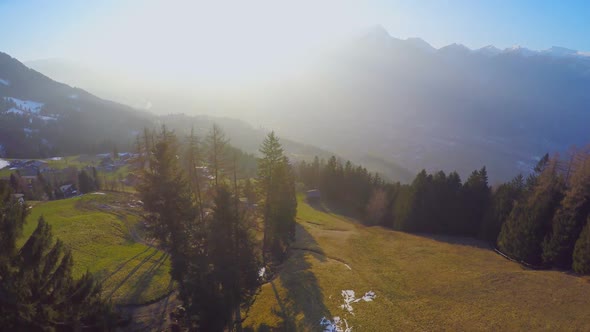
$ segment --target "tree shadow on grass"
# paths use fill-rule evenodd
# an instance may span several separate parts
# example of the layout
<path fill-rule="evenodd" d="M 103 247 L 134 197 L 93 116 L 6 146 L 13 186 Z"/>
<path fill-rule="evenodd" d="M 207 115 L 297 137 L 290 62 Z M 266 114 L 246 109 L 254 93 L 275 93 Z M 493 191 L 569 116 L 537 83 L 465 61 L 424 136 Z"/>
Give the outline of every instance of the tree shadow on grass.
<path fill-rule="evenodd" d="M 106 298 L 110 299 L 116 291 L 130 279 L 137 271 L 153 257 L 159 252 L 156 248 L 153 248 L 153 252 L 151 253 L 147 256 L 137 265 L 117 284 L 107 296 Z"/>
<path fill-rule="evenodd" d="M 138 257 L 142 255 L 151 249 L 152 248 L 148 247 L 147 248 L 134 256 L 130 258 L 124 262 L 120 264 L 117 268 L 107 275 L 101 280 L 102 282 L 103 283 L 111 277 L 116 274 L 130 262 L 134 260 Z"/>
<path fill-rule="evenodd" d="M 133 292 L 127 296 L 125 302 L 130 303 L 139 303 L 142 295 L 146 291 L 147 291 L 152 284 L 153 279 L 168 257 L 168 253 L 162 252 L 161 256 L 144 271 L 138 278 L 135 282 L 133 286 Z M 168 273 L 168 271 L 165 272 Z"/>
<path fill-rule="evenodd" d="M 327 261 L 321 248 L 309 232 L 302 225 L 297 224 L 296 233 L 296 242 L 293 246 L 299 249 L 289 251 L 288 257 L 281 267 L 278 278 L 269 283 L 279 306 L 272 308 L 272 312 L 283 320 L 281 325 L 273 328 L 263 325 L 258 327 L 257 331 L 290 331 L 321 330 L 319 323 L 322 317 L 331 317 L 331 313 L 324 303 L 324 297 L 317 278 L 312 269 L 312 262 L 315 258 L 321 262 Z"/>

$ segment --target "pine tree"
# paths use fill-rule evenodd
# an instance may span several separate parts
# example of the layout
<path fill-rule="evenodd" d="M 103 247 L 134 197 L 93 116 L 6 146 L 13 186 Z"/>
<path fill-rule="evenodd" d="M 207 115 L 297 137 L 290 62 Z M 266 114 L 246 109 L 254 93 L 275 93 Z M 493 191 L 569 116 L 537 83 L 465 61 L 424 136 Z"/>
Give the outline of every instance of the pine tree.
<path fill-rule="evenodd" d="M 476 235 L 480 228 L 480 224 L 482 220 L 489 203 L 491 191 L 488 185 L 488 180 L 486 168 L 484 166 L 482 169 L 474 171 L 465 183 L 463 188 L 464 194 L 464 208 L 466 213 L 461 229 L 461 233 L 468 235 Z"/>
<path fill-rule="evenodd" d="M 506 221 L 503 225 L 498 240 L 498 245 L 501 250 L 510 255 L 518 259 L 531 264 L 538 264 L 542 263 L 542 246 L 545 236 L 550 232 L 552 219 L 556 209 L 563 196 L 563 179 L 557 171 L 557 158 L 553 158 L 535 181 L 535 183 L 529 194 L 520 202 L 516 203 Z"/>
<path fill-rule="evenodd" d="M 587 219 L 584 227 L 580 235 L 575 244 L 573 255 L 573 262 L 572 266 L 574 270 L 578 273 L 586 274 L 590 274 L 590 214 Z"/>
<path fill-rule="evenodd" d="M 273 257 L 279 258 L 289 241 L 293 239 L 295 234 L 295 218 L 297 202 L 296 199 L 294 174 L 288 160 L 283 154 L 283 150 L 279 140 L 273 132 L 270 132 L 263 142 L 260 149 L 262 156 L 259 160 L 258 174 L 258 181 L 263 199 L 262 213 L 264 225 L 263 244 L 263 258 L 268 253 L 272 253 Z"/>
<path fill-rule="evenodd" d="M 82 324 L 98 326 L 109 329 L 109 322 L 104 320 L 110 311 L 100 297 L 100 287 L 88 272 L 82 279 L 74 280 L 72 276 L 73 261 L 70 251 L 66 249 L 60 239 L 54 242 L 50 227 L 43 218 L 39 219 L 37 228 L 17 252 L 16 241 L 22 229 L 26 213 L 26 205 L 10 199 L 10 191 L 0 183 L 0 302 L 0 325 L 3 329 L 22 330 L 54 330 L 59 323 L 60 328 L 79 329 Z"/>
<path fill-rule="evenodd" d="M 552 221 L 552 230 L 545 240 L 543 247 L 543 258 L 544 262 L 561 268 L 571 268 L 573 251 L 576 240 L 579 236 L 586 221 L 586 217 L 590 214 L 590 159 L 586 158 L 579 167 L 573 168 L 570 163 L 567 173 L 571 173 L 570 183 L 569 188 L 565 191 L 565 196 L 555 214 Z M 572 156 L 572 161 L 576 158 Z"/>
<path fill-rule="evenodd" d="M 196 212 L 193 204 L 191 192 L 179 162 L 178 153 L 179 148 L 177 139 L 173 132 L 169 131 L 163 126 L 149 153 L 149 167 L 142 173 L 142 181 L 138 189 L 144 204 L 144 208 L 149 214 L 146 219 L 152 226 L 152 233 L 159 241 L 161 245 L 168 249 L 171 256 L 171 274 L 173 279 L 180 283 L 181 293 L 188 260 L 190 231 L 195 222 Z"/>
<path fill-rule="evenodd" d="M 206 145 L 208 149 L 208 161 L 209 167 L 213 170 L 214 184 L 216 188 L 219 186 L 219 181 L 222 175 L 222 171 L 226 165 L 226 160 L 225 160 L 228 142 L 222 129 L 214 123 L 206 139 Z"/>
<path fill-rule="evenodd" d="M 500 185 L 492 194 L 491 202 L 486 211 L 484 216 L 479 234 L 479 238 L 486 240 L 495 245 L 503 224 L 514 207 L 515 202 L 521 199 L 524 192 L 524 177 L 521 174 L 509 182 Z"/>

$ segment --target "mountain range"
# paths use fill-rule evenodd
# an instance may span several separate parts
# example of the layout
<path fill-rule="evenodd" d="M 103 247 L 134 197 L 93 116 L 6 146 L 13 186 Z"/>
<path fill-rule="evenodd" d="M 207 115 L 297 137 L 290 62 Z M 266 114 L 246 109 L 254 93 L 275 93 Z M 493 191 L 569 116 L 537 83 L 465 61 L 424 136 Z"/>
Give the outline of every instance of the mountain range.
<path fill-rule="evenodd" d="M 248 153 L 256 153 L 267 131 L 262 129 L 256 129 L 241 120 L 204 115 L 190 116 L 179 112 L 172 114 L 158 115 L 115 102 L 100 98 L 84 90 L 60 83 L 26 66 L 15 58 L 0 52 L 0 157 L 13 158 L 41 158 L 75 154 L 111 152 L 115 146 L 120 151 L 133 151 L 137 134 L 145 128 L 155 128 L 163 124 L 181 134 L 188 134 L 193 128 L 198 135 L 205 136 L 215 122 L 224 129 L 232 145 Z M 308 145 L 299 143 L 286 139 L 281 140 L 287 154 L 294 160 L 310 159 L 317 155 L 322 158 L 328 158 L 333 153 Z"/>
<path fill-rule="evenodd" d="M 409 171 L 389 172 L 388 176 L 406 182 L 421 169 L 450 171 L 457 170 L 464 177 L 477 168 L 486 165 L 492 182 L 504 181 L 520 173 L 527 173 L 544 153 L 565 152 L 571 145 L 583 145 L 590 141 L 590 132 L 587 127 L 590 119 L 590 58 L 585 53 L 560 47 L 537 51 L 518 46 L 502 50 L 492 46 L 472 50 L 461 44 L 453 44 L 436 49 L 420 38 L 401 39 L 392 37 L 380 26 L 326 53 L 297 75 L 259 87 L 254 84 L 242 87 L 248 92 L 222 91 L 215 97 L 208 91 L 158 91 L 157 84 L 143 83 L 150 88 L 132 90 L 122 87 L 115 92 L 120 96 L 134 96 L 131 105 L 150 104 L 152 111 L 165 113 L 170 109 L 238 118 L 258 127 L 273 128 L 283 137 L 334 152 L 358 163 L 371 163 L 375 169 L 385 174 L 392 168 Z M 54 66 L 50 60 L 29 64 L 53 77 L 62 77 L 67 83 L 68 75 L 75 75 L 78 83 L 83 83 L 84 72 L 76 74 L 72 66 Z M 100 96 L 126 102 L 125 98 L 115 98 L 114 85 L 111 91 L 103 82 Z"/>

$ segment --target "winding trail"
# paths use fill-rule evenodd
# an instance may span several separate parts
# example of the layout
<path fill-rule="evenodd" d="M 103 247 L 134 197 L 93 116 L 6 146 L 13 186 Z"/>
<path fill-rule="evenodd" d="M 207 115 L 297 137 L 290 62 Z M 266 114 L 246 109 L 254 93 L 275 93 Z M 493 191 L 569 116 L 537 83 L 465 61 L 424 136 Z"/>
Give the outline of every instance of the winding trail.
<path fill-rule="evenodd" d="M 292 250 L 304 251 L 313 253 L 324 257 L 329 260 L 336 261 L 342 264 L 350 270 L 352 270 L 351 266 L 346 262 L 344 260 L 326 255 L 325 253 L 319 250 L 317 250 L 306 248 L 294 247 L 289 248 Z"/>

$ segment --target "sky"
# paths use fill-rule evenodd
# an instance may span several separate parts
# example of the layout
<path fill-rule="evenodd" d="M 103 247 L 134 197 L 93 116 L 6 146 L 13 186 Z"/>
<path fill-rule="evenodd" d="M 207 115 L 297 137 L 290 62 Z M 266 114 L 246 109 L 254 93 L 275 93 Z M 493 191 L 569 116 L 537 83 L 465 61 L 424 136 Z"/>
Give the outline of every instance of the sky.
<path fill-rule="evenodd" d="M 545 49 L 554 45 L 590 52 L 590 1 L 438 0 L 358 0 L 303 0 L 291 1 L 269 0 L 204 1 L 106 0 L 101 1 L 43 0 L 0 0 L 0 50 L 24 61 L 48 58 L 62 58 L 143 73 L 147 67 L 153 75 L 170 76 L 190 75 L 222 80 L 232 77 L 271 74 L 306 58 L 330 44 L 349 38 L 379 23 L 393 36 L 399 38 L 420 37 L 437 48 L 453 43 L 461 43 L 471 48 L 477 48 L 492 44 L 500 48 L 520 45 L 534 49 Z"/>

